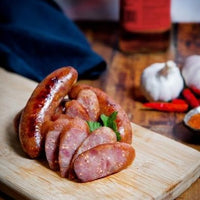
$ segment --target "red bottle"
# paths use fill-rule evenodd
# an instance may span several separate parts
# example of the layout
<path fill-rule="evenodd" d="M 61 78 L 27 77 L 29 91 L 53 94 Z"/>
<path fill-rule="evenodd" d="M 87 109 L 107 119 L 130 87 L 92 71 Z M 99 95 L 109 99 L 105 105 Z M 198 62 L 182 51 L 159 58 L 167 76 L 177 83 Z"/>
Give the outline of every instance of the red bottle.
<path fill-rule="evenodd" d="M 122 51 L 131 53 L 134 52 L 151 52 L 164 51 L 168 48 L 170 43 L 171 17 L 170 12 L 171 4 L 170 0 L 120 0 L 120 26 L 121 32 L 120 37 L 119 46 Z"/>

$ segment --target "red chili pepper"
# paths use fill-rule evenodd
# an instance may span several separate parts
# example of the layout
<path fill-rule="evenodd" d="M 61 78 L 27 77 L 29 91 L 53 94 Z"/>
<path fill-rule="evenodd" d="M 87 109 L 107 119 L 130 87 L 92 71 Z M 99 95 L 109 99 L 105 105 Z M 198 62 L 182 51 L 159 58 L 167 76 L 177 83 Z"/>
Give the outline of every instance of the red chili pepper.
<path fill-rule="evenodd" d="M 200 105 L 199 104 L 199 103 L 196 97 L 195 96 L 189 88 L 185 88 L 187 89 L 184 89 L 182 93 L 185 99 L 192 108 L 194 108 Z"/>
<path fill-rule="evenodd" d="M 195 94 L 200 95 L 200 89 L 199 89 L 194 86 L 190 86 L 190 88 Z"/>
<path fill-rule="evenodd" d="M 151 102 L 147 103 L 144 103 L 143 105 L 150 108 L 161 111 L 172 112 L 184 112 L 188 110 L 188 104 L 184 103 L 179 104 L 164 102 Z"/>
<path fill-rule="evenodd" d="M 175 98 L 177 99 L 173 99 L 171 102 L 175 104 L 187 104 L 187 102 L 183 99 Z"/>

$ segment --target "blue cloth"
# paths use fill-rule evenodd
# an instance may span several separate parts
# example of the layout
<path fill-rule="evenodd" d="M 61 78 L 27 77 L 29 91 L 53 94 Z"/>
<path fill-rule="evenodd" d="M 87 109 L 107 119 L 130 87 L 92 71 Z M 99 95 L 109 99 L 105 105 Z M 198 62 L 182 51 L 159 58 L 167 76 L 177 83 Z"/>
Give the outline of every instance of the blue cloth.
<path fill-rule="evenodd" d="M 84 35 L 72 21 L 66 17 L 66 16 L 53 1 L 45 0 L 0 0 L 0 66 L 34 80 L 41 81 L 44 77 L 57 68 L 69 65 L 77 69 L 79 74 L 79 79 L 86 78 L 96 78 L 106 69 L 106 63 L 101 57 L 92 50 Z"/>

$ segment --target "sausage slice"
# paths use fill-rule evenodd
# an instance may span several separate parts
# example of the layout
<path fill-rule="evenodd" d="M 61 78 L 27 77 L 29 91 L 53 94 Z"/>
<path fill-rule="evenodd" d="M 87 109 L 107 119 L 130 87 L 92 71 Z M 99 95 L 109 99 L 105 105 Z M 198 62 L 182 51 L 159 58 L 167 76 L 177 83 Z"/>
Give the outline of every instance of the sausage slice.
<path fill-rule="evenodd" d="M 69 116 L 74 118 L 75 117 L 80 117 L 80 118 L 88 121 L 89 120 L 89 116 L 86 110 L 82 105 L 81 103 L 80 103 L 76 100 L 72 100 L 67 102 L 66 101 L 65 107 L 66 111 L 65 114 L 67 114 Z"/>
<path fill-rule="evenodd" d="M 67 125 L 63 130 L 60 136 L 59 153 L 59 158 L 58 156 L 59 162 L 61 177 L 67 177 L 71 160 L 76 150 L 87 136 L 88 136 L 89 132 L 89 128 L 87 122 L 77 117 L 70 121 Z"/>
<path fill-rule="evenodd" d="M 117 142 L 117 140 L 116 135 L 114 131 L 108 127 L 102 127 L 97 129 L 91 133 L 90 134 L 83 142 L 79 147 L 74 155 L 72 160 L 71 163 L 70 167 L 69 176 L 70 179 L 74 179 L 75 177 L 75 175 L 73 169 L 74 160 L 78 157 L 78 155 L 85 151 L 86 151 L 100 144 L 108 143 L 112 143 Z"/>
<path fill-rule="evenodd" d="M 58 156 L 59 144 L 60 136 L 61 132 L 65 126 L 69 123 L 70 119 L 64 118 L 60 118 L 53 122 L 51 120 L 44 124 L 43 131 L 47 132 L 46 133 L 45 146 L 45 152 L 46 158 L 48 162 L 50 169 L 54 170 L 58 170 L 59 169 L 58 160 Z"/>
<path fill-rule="evenodd" d="M 88 89 L 84 89 L 80 91 L 77 97 L 77 101 L 79 101 L 83 106 L 86 110 L 89 116 L 91 121 L 97 121 L 99 119 L 100 113 L 100 109 L 99 102 L 96 95 L 92 90 Z"/>
<path fill-rule="evenodd" d="M 95 180 L 112 174 L 120 171 L 125 168 L 131 164 L 135 157 L 135 150 L 130 144 L 118 142 L 116 143 L 102 144 L 90 149 L 89 150 L 84 152 L 77 157 L 74 162 L 74 170 L 76 174 L 76 175 L 82 182 L 86 182 Z"/>

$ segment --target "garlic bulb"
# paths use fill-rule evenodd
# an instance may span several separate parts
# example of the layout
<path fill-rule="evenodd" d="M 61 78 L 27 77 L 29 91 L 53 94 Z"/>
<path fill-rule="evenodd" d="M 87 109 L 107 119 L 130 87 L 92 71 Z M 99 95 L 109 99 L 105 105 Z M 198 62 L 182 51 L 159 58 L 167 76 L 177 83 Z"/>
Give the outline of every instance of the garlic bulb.
<path fill-rule="evenodd" d="M 184 82 L 179 69 L 176 64 L 172 61 L 168 61 L 165 63 L 156 63 L 151 65 L 144 70 L 141 77 L 141 88 L 144 95 L 149 101 L 169 101 L 173 99 L 178 97 L 184 86 Z"/>
<path fill-rule="evenodd" d="M 182 74 L 186 84 L 189 87 L 195 87 L 200 90 L 200 56 L 198 55 L 194 55 L 186 58 L 185 62 L 182 68 Z"/>

